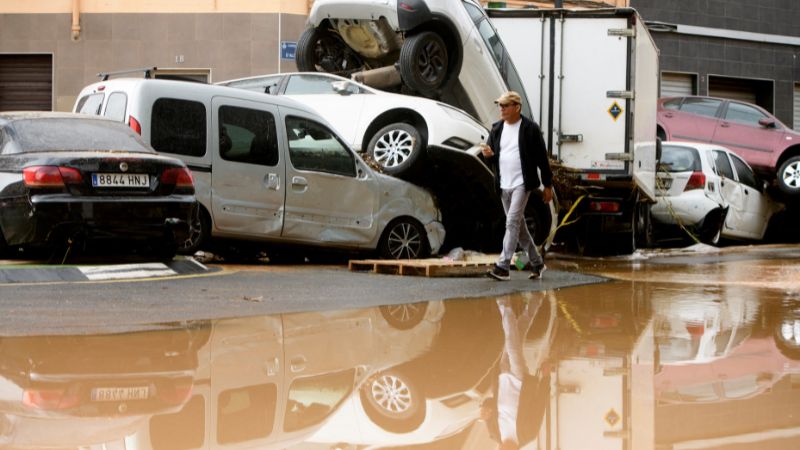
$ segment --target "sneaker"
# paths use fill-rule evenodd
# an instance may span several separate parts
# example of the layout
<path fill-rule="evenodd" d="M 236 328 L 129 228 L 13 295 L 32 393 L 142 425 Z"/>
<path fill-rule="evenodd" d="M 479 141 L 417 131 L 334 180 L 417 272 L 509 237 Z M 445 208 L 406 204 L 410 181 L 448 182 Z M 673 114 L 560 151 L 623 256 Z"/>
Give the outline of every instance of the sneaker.
<path fill-rule="evenodd" d="M 493 269 L 487 271 L 487 276 L 488 276 L 497 280 L 504 281 L 509 280 L 510 278 L 509 270 L 500 267 L 495 265 Z"/>
<path fill-rule="evenodd" d="M 531 269 L 531 272 L 529 276 L 529 279 L 535 280 L 541 278 L 543 274 L 547 269 L 546 265 L 542 263 L 542 264 L 535 267 Z"/>

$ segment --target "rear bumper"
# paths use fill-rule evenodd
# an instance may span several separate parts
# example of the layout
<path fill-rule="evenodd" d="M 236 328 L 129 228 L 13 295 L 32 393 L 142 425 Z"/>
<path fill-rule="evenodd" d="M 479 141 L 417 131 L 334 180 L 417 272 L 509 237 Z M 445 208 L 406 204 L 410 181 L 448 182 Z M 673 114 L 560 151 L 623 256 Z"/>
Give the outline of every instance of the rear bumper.
<path fill-rule="evenodd" d="M 87 197 L 76 198 L 66 194 L 49 194 L 24 197 L 5 202 L 0 225 L 8 245 L 42 245 L 58 239 L 80 234 L 88 238 L 161 239 L 173 239 L 177 242 L 187 239 L 190 231 L 191 219 L 197 206 L 193 195 L 176 195 L 156 198 L 136 197 L 95 198 Z"/>
<path fill-rule="evenodd" d="M 697 190 L 696 195 L 686 194 L 675 196 L 663 197 L 659 197 L 656 203 L 652 206 L 651 211 L 653 219 L 660 223 L 677 225 L 679 220 L 683 225 L 696 227 L 701 225 L 706 216 L 712 211 L 723 207 L 714 200 L 709 199 L 702 190 Z"/>

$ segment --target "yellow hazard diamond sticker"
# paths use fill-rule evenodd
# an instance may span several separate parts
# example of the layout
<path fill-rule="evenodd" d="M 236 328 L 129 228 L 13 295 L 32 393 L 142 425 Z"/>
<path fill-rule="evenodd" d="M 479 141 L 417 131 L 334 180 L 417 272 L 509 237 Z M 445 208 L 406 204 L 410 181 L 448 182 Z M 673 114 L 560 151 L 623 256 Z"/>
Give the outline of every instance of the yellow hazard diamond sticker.
<path fill-rule="evenodd" d="M 615 121 L 623 114 L 623 110 L 621 106 L 615 101 L 610 107 L 608 110 L 608 112 L 614 120 Z"/>
<path fill-rule="evenodd" d="M 620 415 L 613 409 L 611 409 L 606 413 L 605 418 L 605 422 L 612 427 L 614 427 L 621 419 Z"/>

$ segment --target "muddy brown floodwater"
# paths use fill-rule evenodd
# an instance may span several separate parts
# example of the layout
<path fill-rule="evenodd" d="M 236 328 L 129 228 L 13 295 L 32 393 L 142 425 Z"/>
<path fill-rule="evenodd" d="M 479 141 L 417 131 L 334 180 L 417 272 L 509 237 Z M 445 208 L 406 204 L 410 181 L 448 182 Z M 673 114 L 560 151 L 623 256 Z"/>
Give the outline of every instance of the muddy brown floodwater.
<path fill-rule="evenodd" d="M 26 448 L 204 449 L 217 448 L 363 449 L 368 448 L 479 449 L 507 448 L 581 450 L 590 449 L 800 449 L 800 272 L 795 253 L 759 255 L 724 254 L 663 258 L 657 255 L 579 263 L 590 272 L 618 279 L 608 283 L 483 298 L 459 299 L 336 311 L 304 312 L 158 325 L 161 329 L 121 334 L 0 337 L 0 447 Z M 552 262 L 564 271 L 577 261 Z"/>

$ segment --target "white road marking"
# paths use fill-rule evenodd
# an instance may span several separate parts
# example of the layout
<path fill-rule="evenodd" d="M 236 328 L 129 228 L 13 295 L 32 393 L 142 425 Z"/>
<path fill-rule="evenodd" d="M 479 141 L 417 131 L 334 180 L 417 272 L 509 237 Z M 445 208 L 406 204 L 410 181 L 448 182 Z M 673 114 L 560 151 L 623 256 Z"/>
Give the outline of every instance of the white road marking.
<path fill-rule="evenodd" d="M 116 265 L 79 267 L 79 270 L 90 280 L 107 280 L 154 277 L 160 277 L 176 275 L 176 272 L 162 263 L 145 263 L 141 264 L 128 264 Z"/>

